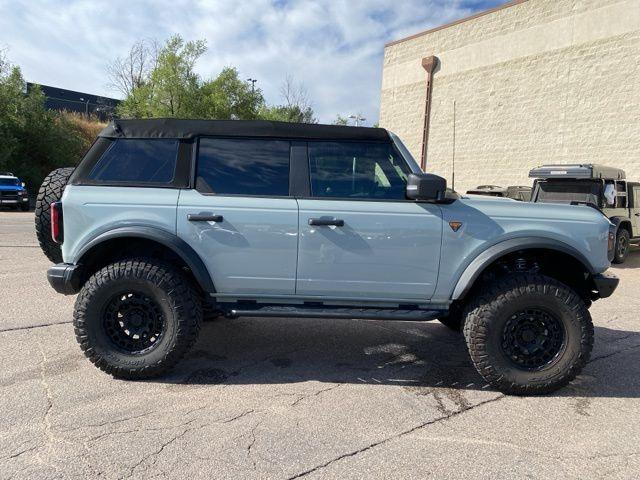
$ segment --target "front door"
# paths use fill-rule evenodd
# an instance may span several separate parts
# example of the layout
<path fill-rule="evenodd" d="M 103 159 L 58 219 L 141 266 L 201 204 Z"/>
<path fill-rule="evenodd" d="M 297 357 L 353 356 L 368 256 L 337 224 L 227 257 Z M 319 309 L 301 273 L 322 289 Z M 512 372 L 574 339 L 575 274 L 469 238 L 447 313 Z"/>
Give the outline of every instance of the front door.
<path fill-rule="evenodd" d="M 429 300 L 435 290 L 438 273 L 442 232 L 442 214 L 439 206 L 405 200 L 406 177 L 412 171 L 390 144 L 351 142 L 309 142 L 308 147 L 311 198 L 298 199 L 300 232 L 296 289 L 297 295 L 380 300 L 402 299 L 420 301 Z"/>
<path fill-rule="evenodd" d="M 178 236 L 188 242 L 205 262 L 218 293 L 227 294 L 294 295 L 298 230 L 298 212 L 296 200 L 289 195 L 290 142 L 281 140 L 202 138 L 199 142 L 196 172 L 196 189 L 181 191 L 178 203 L 177 228 Z"/>

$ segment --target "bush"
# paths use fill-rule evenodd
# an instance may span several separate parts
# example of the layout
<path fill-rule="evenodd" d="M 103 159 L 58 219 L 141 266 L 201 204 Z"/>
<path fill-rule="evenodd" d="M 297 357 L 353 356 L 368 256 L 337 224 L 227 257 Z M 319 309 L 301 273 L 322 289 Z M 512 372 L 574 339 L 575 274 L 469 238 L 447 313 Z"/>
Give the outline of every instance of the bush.
<path fill-rule="evenodd" d="M 56 112 L 44 109 L 44 95 L 37 87 L 24 94 L 24 81 L 19 67 L 11 67 L 5 62 L 0 62 L 0 170 L 11 171 L 25 182 L 32 195 L 36 193 L 44 177 L 52 170 L 56 168 L 76 165 L 99 131 L 105 125 L 92 118 L 77 114 Z"/>

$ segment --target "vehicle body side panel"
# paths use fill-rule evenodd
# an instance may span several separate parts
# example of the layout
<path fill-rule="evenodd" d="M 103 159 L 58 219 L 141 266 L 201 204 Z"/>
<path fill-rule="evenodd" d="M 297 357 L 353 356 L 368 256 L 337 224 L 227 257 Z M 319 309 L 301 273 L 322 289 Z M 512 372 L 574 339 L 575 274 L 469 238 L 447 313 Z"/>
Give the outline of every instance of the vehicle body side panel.
<path fill-rule="evenodd" d="M 278 295 L 295 293 L 296 262 L 298 237 L 298 209 L 296 200 L 292 198 L 280 198 L 204 195 L 194 190 L 181 190 L 177 218 L 177 235 L 190 245 L 202 258 L 211 274 L 217 292 L 224 294 L 247 294 Z M 204 221 L 188 221 L 188 214 L 222 214 L 222 222 Z"/>
<path fill-rule="evenodd" d="M 427 301 L 435 290 L 438 277 L 442 231 L 441 209 L 439 205 L 406 201 L 387 202 L 380 201 L 300 199 L 300 244 L 298 256 L 297 295 L 321 295 L 331 297 L 376 297 L 380 299 L 401 298 Z M 309 226 L 309 218 L 335 217 L 344 221 L 344 226 Z"/>
<path fill-rule="evenodd" d="M 467 268 L 480 254 L 491 247 L 515 238 L 530 239 L 530 244 L 540 249 L 540 238 L 555 242 L 567 252 L 572 251 L 580 254 L 588 269 L 595 273 L 604 272 L 610 265 L 607 255 L 607 239 L 610 223 L 602 214 L 595 209 L 585 206 L 569 206 L 554 204 L 524 203 L 497 199 L 476 197 L 461 199 L 442 207 L 445 227 L 443 231 L 442 256 L 438 286 L 432 300 L 442 302 L 451 299 L 457 284 Z M 450 221 L 463 222 L 457 233 L 447 226 Z M 525 249 L 526 242 L 522 242 Z"/>
<path fill-rule="evenodd" d="M 65 241 L 62 245 L 63 261 L 75 264 L 79 253 L 87 243 L 99 235 L 115 228 L 130 225 L 144 225 L 157 228 L 173 234 L 176 234 L 176 211 L 179 191 L 174 189 L 158 188 L 141 188 L 67 185 L 62 198 Z"/>

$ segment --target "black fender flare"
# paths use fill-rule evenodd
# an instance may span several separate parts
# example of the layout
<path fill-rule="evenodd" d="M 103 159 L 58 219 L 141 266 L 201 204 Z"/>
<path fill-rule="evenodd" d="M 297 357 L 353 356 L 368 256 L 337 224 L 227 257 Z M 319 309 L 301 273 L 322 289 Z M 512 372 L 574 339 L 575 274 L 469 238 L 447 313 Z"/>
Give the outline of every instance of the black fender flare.
<path fill-rule="evenodd" d="M 521 237 L 503 241 L 493 245 L 476 256 L 466 268 L 458 280 L 452 294 L 451 300 L 457 300 L 463 297 L 471 288 L 476 280 L 486 268 L 496 260 L 505 255 L 519 250 L 540 249 L 540 248 L 554 250 L 570 255 L 585 266 L 586 270 L 592 275 L 596 273 L 590 263 L 584 255 L 573 247 L 563 242 L 553 239 L 541 237 Z"/>
<path fill-rule="evenodd" d="M 206 266 L 200 257 L 190 245 L 174 234 L 162 229 L 154 227 L 129 225 L 114 228 L 100 234 L 85 244 L 75 257 L 74 264 L 82 264 L 82 260 L 85 255 L 94 248 L 103 243 L 118 238 L 129 237 L 146 239 L 151 240 L 163 245 L 171 250 L 183 260 L 192 272 L 196 280 L 203 291 L 210 293 L 215 293 L 215 289 L 213 281 Z"/>

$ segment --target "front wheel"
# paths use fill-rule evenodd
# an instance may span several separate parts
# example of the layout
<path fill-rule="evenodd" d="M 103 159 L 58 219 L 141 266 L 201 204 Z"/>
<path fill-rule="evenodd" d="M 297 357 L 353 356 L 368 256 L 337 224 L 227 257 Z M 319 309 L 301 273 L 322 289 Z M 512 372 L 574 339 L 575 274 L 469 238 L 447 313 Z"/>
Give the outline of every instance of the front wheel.
<path fill-rule="evenodd" d="M 464 326 L 464 334 L 472 361 L 480 375 L 491 385 L 504 393 L 520 395 L 549 393 L 566 385 L 578 375 L 590 357 L 593 343 L 593 324 L 585 303 L 573 290 L 552 278 L 543 275 L 523 274 L 499 279 L 474 298 L 467 308 Z"/>
<path fill-rule="evenodd" d="M 148 259 L 133 259 L 118 262 L 107 266 L 95 273 L 82 288 L 76 301 L 74 312 L 74 323 L 76 338 L 85 354 L 98 368 L 118 378 L 139 379 L 157 376 L 167 371 L 177 363 L 196 340 L 200 325 L 202 314 L 200 299 L 191 284 L 180 271 L 169 265 Z"/>

